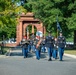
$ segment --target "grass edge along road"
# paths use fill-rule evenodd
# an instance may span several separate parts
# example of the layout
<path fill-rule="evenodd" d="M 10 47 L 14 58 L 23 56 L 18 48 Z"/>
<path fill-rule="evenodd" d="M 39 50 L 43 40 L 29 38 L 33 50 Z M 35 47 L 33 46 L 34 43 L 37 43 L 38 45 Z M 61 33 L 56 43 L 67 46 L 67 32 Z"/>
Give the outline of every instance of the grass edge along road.
<path fill-rule="evenodd" d="M 72 55 L 76 55 L 76 50 L 65 50 L 64 53 L 71 54 Z"/>

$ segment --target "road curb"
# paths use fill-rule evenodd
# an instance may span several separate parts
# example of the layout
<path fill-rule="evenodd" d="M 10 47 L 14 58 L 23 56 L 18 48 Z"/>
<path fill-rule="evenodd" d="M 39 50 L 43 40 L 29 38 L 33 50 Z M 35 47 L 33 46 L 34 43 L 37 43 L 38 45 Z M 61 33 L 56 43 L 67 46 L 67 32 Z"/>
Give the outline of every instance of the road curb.
<path fill-rule="evenodd" d="M 76 59 L 76 55 L 73 55 L 64 53 L 64 55 L 69 57 L 74 58 Z"/>

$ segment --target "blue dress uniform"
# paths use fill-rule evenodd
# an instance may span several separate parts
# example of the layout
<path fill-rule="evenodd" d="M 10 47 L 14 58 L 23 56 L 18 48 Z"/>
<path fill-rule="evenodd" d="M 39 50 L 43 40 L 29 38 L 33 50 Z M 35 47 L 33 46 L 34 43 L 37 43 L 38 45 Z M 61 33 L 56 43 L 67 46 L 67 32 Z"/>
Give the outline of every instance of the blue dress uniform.
<path fill-rule="evenodd" d="M 28 54 L 28 47 L 29 43 L 27 42 L 26 42 L 22 44 L 23 54 L 24 58 L 27 58 Z"/>
<path fill-rule="evenodd" d="M 30 39 L 27 41 L 29 42 L 28 47 L 28 52 L 32 51 L 31 50 L 31 46 L 32 44 Z"/>
<path fill-rule="evenodd" d="M 54 37 L 50 35 L 46 37 L 45 40 L 45 47 L 46 47 L 48 51 L 49 58 L 48 62 L 49 61 L 53 60 L 51 59 L 54 46 Z"/>
<path fill-rule="evenodd" d="M 58 40 L 58 44 L 59 56 L 60 61 L 62 61 L 64 52 L 65 44 L 66 46 L 66 41 L 64 36 L 59 36 L 57 40 Z M 61 34 L 62 34 L 62 33 L 61 32 Z"/>
<path fill-rule="evenodd" d="M 41 45 L 40 44 L 38 45 L 38 43 L 40 40 L 36 40 L 36 59 L 38 59 L 39 60 L 40 59 L 40 53 L 41 53 Z M 37 45 L 38 45 L 38 46 Z"/>
<path fill-rule="evenodd" d="M 58 55 L 58 51 L 57 44 L 57 38 L 53 39 L 55 40 L 54 43 L 54 47 L 53 54 L 53 58 L 57 59 Z"/>
<path fill-rule="evenodd" d="M 33 32 L 31 36 L 31 42 L 30 40 L 31 46 L 32 53 L 33 52 L 35 52 L 35 48 L 34 44 L 35 36 Z"/>
<path fill-rule="evenodd" d="M 41 52 L 44 52 L 44 54 L 46 50 L 45 47 L 45 40 L 43 39 L 41 43 Z"/>
<path fill-rule="evenodd" d="M 34 43 L 35 39 L 31 40 L 30 43 L 32 52 L 35 52 L 35 47 Z"/>

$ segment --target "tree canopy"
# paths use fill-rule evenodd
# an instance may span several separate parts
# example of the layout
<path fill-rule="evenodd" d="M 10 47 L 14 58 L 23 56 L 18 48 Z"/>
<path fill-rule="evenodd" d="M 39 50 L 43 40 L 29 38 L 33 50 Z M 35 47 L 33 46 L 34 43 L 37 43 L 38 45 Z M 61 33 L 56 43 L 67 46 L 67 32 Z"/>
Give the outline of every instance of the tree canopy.
<path fill-rule="evenodd" d="M 76 0 L 27 0 L 27 4 L 26 2 L 24 6 L 26 10 L 27 8 L 27 11 L 31 11 L 34 12 L 36 18 L 39 18 L 43 23 L 46 27 L 47 31 L 50 30 L 52 30 L 55 34 L 56 32 L 57 28 L 56 24 L 57 26 L 56 22 L 56 18 L 58 14 L 58 20 L 61 27 L 64 35 L 67 37 L 70 37 L 68 36 L 72 37 L 73 33 L 73 32 L 76 28 L 76 24 L 75 26 L 76 22 Z"/>
<path fill-rule="evenodd" d="M 60 25 L 60 26 L 62 29 L 63 34 L 68 38 L 70 37 L 70 39 L 73 35 L 74 30 L 76 30 L 76 24 L 75 26 L 76 22 L 76 0 L 5 0 L 7 1 L 3 0 L 0 0 L 0 39 L 4 34 L 6 38 L 15 37 L 16 31 L 17 17 L 19 17 L 19 14 L 22 12 L 33 12 L 35 16 L 35 18 L 39 18 L 43 23 L 43 24 L 46 28 L 47 32 L 49 29 L 49 31 L 53 31 L 53 34 L 56 35 L 57 31 L 57 14 L 58 16 L 58 21 Z"/>
<path fill-rule="evenodd" d="M 7 37 L 7 39 L 10 38 L 14 37 L 13 38 L 17 37 L 16 36 L 16 30 L 17 18 L 18 18 L 20 13 L 22 12 L 26 12 L 26 11 L 23 7 L 19 5 L 19 1 L 21 0 L 15 0 L 17 1 L 13 0 L 5 0 L 7 1 L 3 0 L 0 0 L 0 38 L 2 39 L 4 35 L 6 39 Z"/>

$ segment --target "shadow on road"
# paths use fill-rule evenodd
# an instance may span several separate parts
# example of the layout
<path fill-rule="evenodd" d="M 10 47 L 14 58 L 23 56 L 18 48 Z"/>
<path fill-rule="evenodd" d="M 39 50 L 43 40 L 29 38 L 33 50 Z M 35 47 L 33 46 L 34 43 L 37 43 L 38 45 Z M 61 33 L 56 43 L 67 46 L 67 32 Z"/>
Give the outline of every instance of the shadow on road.
<path fill-rule="evenodd" d="M 22 49 L 18 47 L 14 47 L 16 48 L 11 48 L 10 52 L 7 53 L 6 56 L 23 56 L 22 51 Z M 29 53 L 28 51 L 28 58 L 36 57 L 36 56 L 35 52 L 30 51 Z M 41 51 L 40 58 L 46 58 L 47 56 L 47 52 L 43 53 Z"/>

